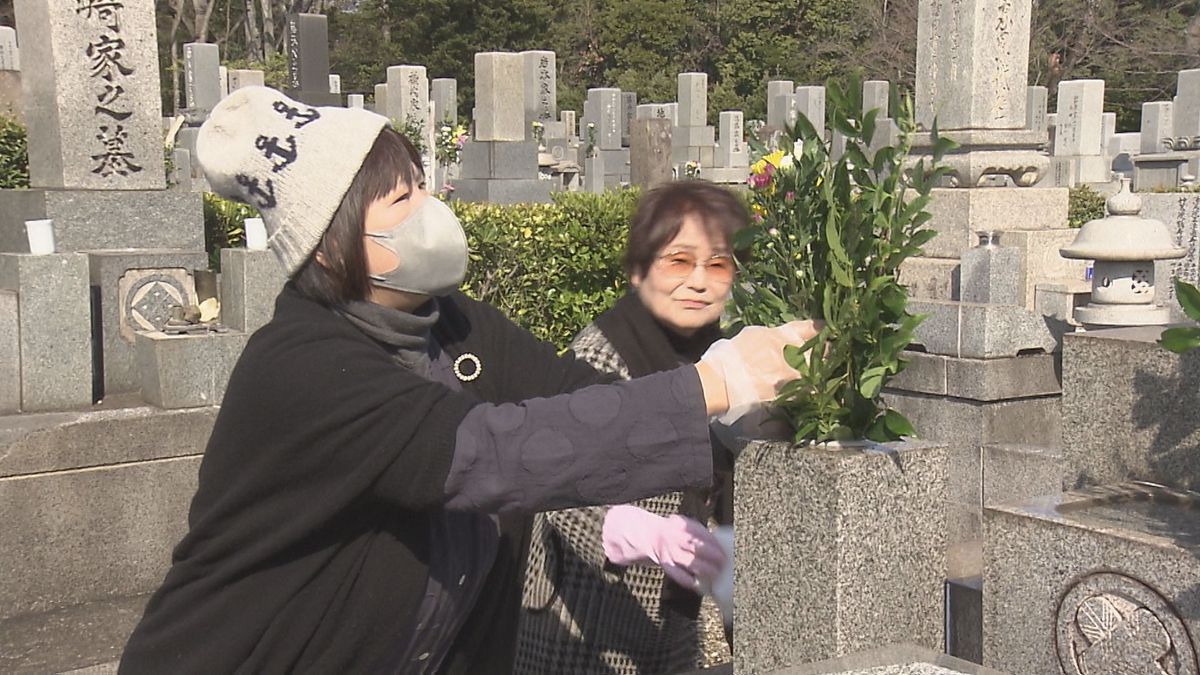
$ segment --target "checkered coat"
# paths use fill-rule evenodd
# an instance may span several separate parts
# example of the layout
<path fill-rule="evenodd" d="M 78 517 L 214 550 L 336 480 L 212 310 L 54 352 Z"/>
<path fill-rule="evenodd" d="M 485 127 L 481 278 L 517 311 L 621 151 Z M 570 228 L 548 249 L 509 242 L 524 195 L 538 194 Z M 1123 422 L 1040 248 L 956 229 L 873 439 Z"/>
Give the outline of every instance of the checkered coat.
<path fill-rule="evenodd" d="M 699 622 L 661 606 L 665 575 L 658 566 L 619 567 L 608 564 L 602 547 L 601 532 L 607 507 L 590 507 L 539 514 L 535 519 L 523 595 L 515 671 L 519 675 L 665 675 L 691 670 L 703 665 Z M 594 324 L 583 329 L 571 345 L 577 355 L 598 369 L 630 379 L 626 363 Z M 681 493 L 675 492 L 635 502 L 636 506 L 663 516 L 679 513 Z"/>

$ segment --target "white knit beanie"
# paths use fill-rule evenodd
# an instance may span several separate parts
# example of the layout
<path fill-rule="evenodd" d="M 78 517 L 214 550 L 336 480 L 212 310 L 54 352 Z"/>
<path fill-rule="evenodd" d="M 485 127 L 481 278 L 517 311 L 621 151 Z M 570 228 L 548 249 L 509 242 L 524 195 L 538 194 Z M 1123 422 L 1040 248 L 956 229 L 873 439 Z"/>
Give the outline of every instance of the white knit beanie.
<path fill-rule="evenodd" d="M 291 277 L 317 247 L 361 166 L 388 119 L 383 116 L 358 108 L 314 107 L 293 100 L 274 89 L 254 86 L 238 89 L 220 102 L 199 131 L 196 149 L 199 162 L 213 190 L 224 197 L 244 202 L 258 209 L 268 233 L 268 244 Z"/>

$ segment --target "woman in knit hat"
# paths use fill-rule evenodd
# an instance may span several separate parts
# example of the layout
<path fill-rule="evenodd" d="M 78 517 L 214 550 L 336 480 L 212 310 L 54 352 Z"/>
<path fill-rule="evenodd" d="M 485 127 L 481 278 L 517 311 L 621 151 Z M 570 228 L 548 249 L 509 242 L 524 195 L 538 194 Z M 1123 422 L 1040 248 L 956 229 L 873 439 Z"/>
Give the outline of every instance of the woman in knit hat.
<path fill-rule="evenodd" d="M 698 363 L 616 384 L 521 330 L 494 309 L 457 293 L 468 262 L 465 235 L 450 209 L 425 191 L 418 154 L 381 116 L 363 110 L 306 106 L 266 87 L 240 88 L 217 106 L 198 136 L 197 156 L 214 191 L 257 207 L 268 229 L 269 243 L 290 276 L 269 323 L 252 336 L 234 370 L 205 454 L 189 516 L 189 531 L 174 551 L 171 567 L 126 646 L 120 670 L 126 673 L 318 672 L 501 673 L 511 672 L 529 515 L 539 510 L 633 501 L 654 494 L 707 484 L 713 476 L 708 416 L 739 413 L 774 397 L 776 385 L 795 375 L 781 357 L 784 344 L 799 344 L 814 333 L 810 324 L 750 329 L 715 344 Z M 685 535 L 637 543 L 699 587 L 720 568 L 724 555 Z"/>

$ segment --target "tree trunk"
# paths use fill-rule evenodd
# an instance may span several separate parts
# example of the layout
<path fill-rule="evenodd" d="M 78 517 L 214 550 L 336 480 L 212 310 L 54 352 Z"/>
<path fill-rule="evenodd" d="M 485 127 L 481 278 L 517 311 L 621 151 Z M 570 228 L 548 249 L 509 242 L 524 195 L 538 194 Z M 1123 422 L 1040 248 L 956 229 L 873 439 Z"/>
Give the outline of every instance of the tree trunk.
<path fill-rule="evenodd" d="M 193 11 L 195 16 L 195 29 L 194 33 L 196 42 L 207 42 L 208 32 L 208 27 L 215 4 L 212 0 L 192 0 Z"/>
<path fill-rule="evenodd" d="M 247 55 L 252 60 L 262 60 L 264 57 L 264 51 L 262 48 L 262 39 L 258 29 L 258 24 L 255 0 L 246 0 L 246 23 Z"/>
<path fill-rule="evenodd" d="M 275 52 L 276 46 L 274 16 L 272 4 L 272 0 L 261 0 L 262 5 L 263 23 L 262 51 L 264 60 L 268 59 Z"/>
<path fill-rule="evenodd" d="M 172 8 L 174 13 L 170 36 L 170 50 L 171 64 L 170 68 L 172 103 L 171 109 L 172 115 L 177 115 L 180 104 L 179 80 L 180 76 L 178 31 L 185 11 L 184 0 L 173 0 Z"/>

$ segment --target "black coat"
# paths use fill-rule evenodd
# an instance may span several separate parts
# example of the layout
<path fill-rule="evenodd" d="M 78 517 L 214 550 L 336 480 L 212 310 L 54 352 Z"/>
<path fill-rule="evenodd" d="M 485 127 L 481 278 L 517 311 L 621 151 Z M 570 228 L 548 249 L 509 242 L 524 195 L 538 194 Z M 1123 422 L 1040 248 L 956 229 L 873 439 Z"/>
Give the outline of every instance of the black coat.
<path fill-rule="evenodd" d="M 433 334 L 449 355 L 472 351 L 488 365 L 460 394 L 397 367 L 388 352 L 339 316 L 288 287 L 278 299 L 274 319 L 252 337 L 234 370 L 200 470 L 199 485 L 189 513 L 189 532 L 174 551 L 172 566 L 128 644 L 121 665 L 121 673 L 172 673 L 379 672 L 395 667 L 396 636 L 408 631 L 427 582 L 428 516 L 445 502 L 444 490 L 454 451 L 456 428 L 478 402 L 509 402 L 566 392 L 596 381 L 594 370 L 569 356 L 561 357 L 493 309 L 459 294 L 441 299 L 441 316 Z M 484 590 L 443 665 L 445 672 L 508 672 L 511 666 L 527 529 L 523 515 L 502 517 L 503 540 Z"/>

